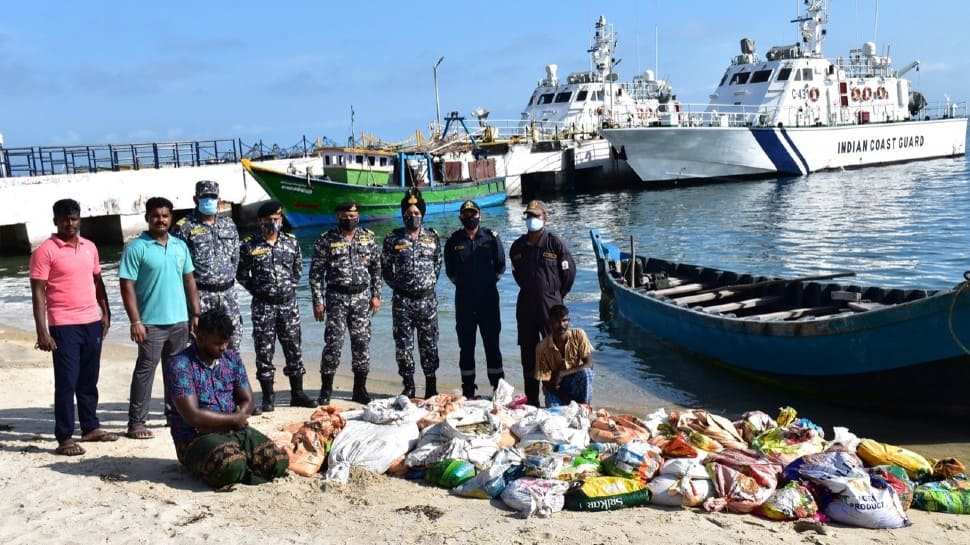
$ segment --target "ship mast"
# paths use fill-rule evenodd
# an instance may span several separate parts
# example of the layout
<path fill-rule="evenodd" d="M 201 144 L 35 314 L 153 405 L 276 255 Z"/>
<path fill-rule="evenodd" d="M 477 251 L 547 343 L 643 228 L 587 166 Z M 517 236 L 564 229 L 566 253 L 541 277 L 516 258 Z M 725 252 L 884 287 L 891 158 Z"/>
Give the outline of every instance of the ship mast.
<path fill-rule="evenodd" d="M 799 31 L 801 35 L 802 44 L 807 56 L 819 58 L 822 57 L 822 43 L 826 35 L 826 31 L 825 26 L 828 22 L 828 11 L 827 0 L 804 0 L 807 6 L 805 15 L 791 21 L 798 24 Z"/>

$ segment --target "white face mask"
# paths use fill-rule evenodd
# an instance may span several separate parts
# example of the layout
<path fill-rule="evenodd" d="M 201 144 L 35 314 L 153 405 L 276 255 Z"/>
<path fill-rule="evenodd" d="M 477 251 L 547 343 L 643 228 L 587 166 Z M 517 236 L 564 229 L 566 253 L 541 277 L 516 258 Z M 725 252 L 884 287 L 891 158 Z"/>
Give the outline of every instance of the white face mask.
<path fill-rule="evenodd" d="M 529 232 L 537 232 L 543 229 L 544 225 L 544 221 L 538 217 L 531 216 L 526 219 L 526 227 Z"/>

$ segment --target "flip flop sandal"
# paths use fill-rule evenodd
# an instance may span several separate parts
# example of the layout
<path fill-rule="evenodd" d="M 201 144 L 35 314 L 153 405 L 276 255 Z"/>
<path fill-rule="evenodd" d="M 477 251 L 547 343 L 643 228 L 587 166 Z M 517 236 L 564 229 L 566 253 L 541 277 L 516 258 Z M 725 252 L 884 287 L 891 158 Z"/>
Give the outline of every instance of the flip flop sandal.
<path fill-rule="evenodd" d="M 81 446 L 74 442 L 69 442 L 71 443 L 62 444 L 57 447 L 54 452 L 58 455 L 71 456 L 77 456 L 85 454 L 85 450 Z"/>
<path fill-rule="evenodd" d="M 118 435 L 99 428 L 81 436 L 80 441 L 85 442 L 110 442 L 118 440 Z"/>
<path fill-rule="evenodd" d="M 146 428 L 138 428 L 126 432 L 126 437 L 132 439 L 145 440 L 154 438 L 155 434 L 150 430 Z"/>

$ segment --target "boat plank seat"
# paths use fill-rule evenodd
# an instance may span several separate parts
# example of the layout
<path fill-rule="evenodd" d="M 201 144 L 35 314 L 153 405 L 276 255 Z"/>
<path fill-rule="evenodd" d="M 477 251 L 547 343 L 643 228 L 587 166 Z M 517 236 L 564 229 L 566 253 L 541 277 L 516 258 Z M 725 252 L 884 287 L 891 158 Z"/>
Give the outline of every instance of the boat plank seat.
<path fill-rule="evenodd" d="M 684 304 L 691 305 L 711 301 L 715 301 L 736 296 L 736 295 L 741 292 L 733 290 L 720 290 L 718 291 L 695 295 L 688 295 L 677 298 L 675 302 L 678 304 Z"/>
<path fill-rule="evenodd" d="M 692 292 L 708 289 L 714 286 L 709 284 L 697 283 L 686 283 L 677 286 L 663 289 L 655 290 L 648 292 L 650 294 L 669 298 L 675 296 L 688 294 Z"/>
<path fill-rule="evenodd" d="M 837 307 L 827 306 L 820 306 L 816 307 L 807 307 L 745 316 L 744 319 L 755 321 L 778 321 L 798 319 L 808 316 L 822 316 L 838 312 Z"/>
<path fill-rule="evenodd" d="M 864 301 L 858 302 L 848 302 L 846 306 L 853 311 L 858 312 L 862 312 L 884 308 L 892 305 L 887 305 L 879 303 Z"/>
<path fill-rule="evenodd" d="M 714 305 L 707 307 L 703 307 L 704 311 L 715 313 L 735 312 L 741 310 L 751 309 L 776 304 L 784 299 L 780 296 L 770 296 L 768 297 L 758 297 L 736 302 L 718 305 Z"/>

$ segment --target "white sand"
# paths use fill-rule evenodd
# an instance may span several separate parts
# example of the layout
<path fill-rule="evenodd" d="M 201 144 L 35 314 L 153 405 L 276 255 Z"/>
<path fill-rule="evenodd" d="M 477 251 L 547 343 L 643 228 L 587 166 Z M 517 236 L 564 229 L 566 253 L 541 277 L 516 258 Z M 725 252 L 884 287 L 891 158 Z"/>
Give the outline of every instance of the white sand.
<path fill-rule="evenodd" d="M 758 544 L 793 543 L 859 545 L 874 543 L 966 544 L 970 527 L 970 517 L 909 511 L 913 526 L 898 530 L 869 530 L 830 525 L 823 534 L 795 531 L 792 523 L 769 522 L 750 515 L 712 514 L 689 510 L 648 507 L 601 513 L 560 512 L 547 519 L 522 519 L 499 502 L 460 498 L 428 485 L 356 471 L 348 485 L 323 489 L 321 479 L 293 475 L 266 485 L 216 493 L 188 474 L 177 461 L 167 428 L 162 427 L 160 374 L 156 379 L 151 427 L 159 437 L 149 440 L 122 439 L 112 443 L 84 443 L 87 454 L 77 457 L 54 456 L 52 395 L 53 383 L 49 355 L 33 349 L 34 334 L 0 325 L 0 492 L 0 544 L 180 543 L 346 543 L 513 544 L 554 543 L 591 545 L 601 543 L 716 544 Z M 133 346 L 106 346 L 102 365 L 100 414 L 104 428 L 121 433 L 126 423 Z M 281 407 L 271 414 L 251 418 L 251 425 L 270 433 L 286 423 L 305 420 L 312 410 Z M 399 385 L 373 382 L 371 391 L 396 394 Z M 341 374 L 337 380 L 338 395 L 349 389 L 350 379 Z"/>

